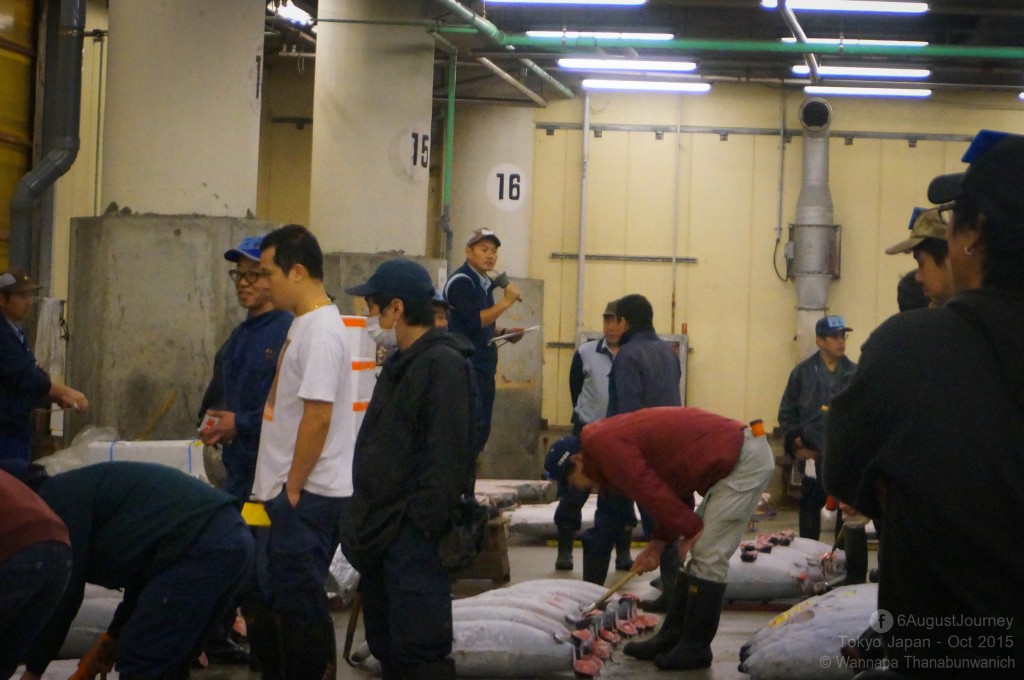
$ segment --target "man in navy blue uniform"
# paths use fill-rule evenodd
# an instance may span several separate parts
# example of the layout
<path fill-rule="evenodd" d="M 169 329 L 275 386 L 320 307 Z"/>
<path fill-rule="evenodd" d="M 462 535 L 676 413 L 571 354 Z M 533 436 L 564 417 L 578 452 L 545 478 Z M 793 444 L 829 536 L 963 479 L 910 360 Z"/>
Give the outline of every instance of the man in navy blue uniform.
<path fill-rule="evenodd" d="M 624 329 L 619 342 L 619 350 L 612 365 L 609 380 L 608 417 L 652 407 L 665 406 L 681 406 L 681 368 L 679 359 L 669 344 L 659 338 L 653 324 L 653 307 L 647 298 L 639 294 L 630 294 L 617 301 L 615 314 Z M 612 491 L 606 491 L 599 494 L 594 526 L 584 533 L 584 580 L 600 584 L 605 582 L 612 549 L 625 531 L 631 532 L 636 523 L 632 499 Z M 663 611 L 675 581 L 675 573 L 678 569 L 677 552 L 670 545 L 663 559 L 663 592 L 665 596 L 647 608 Z"/>
<path fill-rule="evenodd" d="M 222 445 L 222 460 L 228 475 L 221 488 L 242 501 L 249 500 L 254 480 L 264 406 L 274 378 L 278 357 L 294 317 L 289 311 L 274 309 L 269 294 L 269 283 L 260 266 L 260 247 L 263 237 L 245 237 L 239 245 L 226 251 L 223 258 L 236 265 L 227 272 L 234 284 L 239 305 L 247 311 L 247 316 L 234 330 L 215 356 L 213 373 L 199 410 L 200 437 L 206 445 Z M 232 610 L 226 619 L 213 627 L 204 646 L 208 659 L 214 663 L 246 663 L 249 655 L 229 637 L 229 631 L 235 617 Z M 240 594 L 245 615 L 252 621 L 252 610 L 259 607 L 253 596 L 254 583 L 247 583 Z M 251 629 L 258 632 L 260 626 L 255 622 Z"/>
<path fill-rule="evenodd" d="M 0 459 L 11 458 L 29 462 L 30 456 L 32 409 L 52 401 L 62 407 L 83 410 L 88 407 L 88 400 L 84 394 L 53 379 L 39 366 L 29 346 L 20 324 L 28 318 L 40 287 L 24 270 L 14 269 L 0 275 L 0 372 Z"/>
<path fill-rule="evenodd" d="M 501 242 L 493 231 L 482 227 L 471 234 L 465 246 L 466 262 L 452 273 L 444 288 L 444 296 L 450 307 L 449 330 L 465 336 L 474 346 L 472 359 L 479 398 L 477 413 L 477 453 L 482 450 L 490 434 L 492 412 L 495 394 L 495 377 L 497 366 L 497 347 L 491 341 L 493 337 L 523 331 L 522 328 L 499 329 L 496 325 L 497 319 L 520 298 L 519 287 L 512 281 L 505 287 L 502 299 L 495 303 L 494 294 L 495 282 L 486 274 L 495 268 Z M 510 338 L 510 342 L 517 342 L 523 335 Z"/>
<path fill-rule="evenodd" d="M 278 357 L 294 316 L 289 311 L 275 309 L 270 299 L 268 282 L 260 267 L 259 252 L 262 237 L 247 237 L 237 247 L 225 251 L 224 259 L 236 265 L 227 272 L 234 283 L 239 305 L 247 311 L 247 317 L 234 330 L 215 355 L 213 375 L 205 393 L 199 413 L 200 420 L 210 423 L 201 428 L 200 437 L 206 445 L 223 444 L 223 461 L 228 475 L 222 489 L 243 501 L 248 500 L 252 490 L 264 406 L 274 378 Z"/>

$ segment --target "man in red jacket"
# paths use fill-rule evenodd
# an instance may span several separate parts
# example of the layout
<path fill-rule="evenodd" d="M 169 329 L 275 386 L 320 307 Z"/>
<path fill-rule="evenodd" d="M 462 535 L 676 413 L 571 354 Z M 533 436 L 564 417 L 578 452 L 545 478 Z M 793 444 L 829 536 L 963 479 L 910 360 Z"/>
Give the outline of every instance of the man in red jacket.
<path fill-rule="evenodd" d="M 755 436 L 745 424 L 694 408 L 658 406 L 624 414 L 588 424 L 579 437 L 565 437 L 548 455 L 544 465 L 550 479 L 564 479 L 577 488 L 596 486 L 616 491 L 634 499 L 656 519 L 650 544 L 637 556 L 634 566 L 640 574 L 658 568 L 664 547 L 679 538 L 680 565 L 690 555 L 689 563 L 679 571 L 663 626 L 656 636 L 645 642 L 628 644 L 623 651 L 639 659 L 653 660 L 660 669 L 685 670 L 709 667 L 712 660 L 711 643 L 717 631 L 730 557 L 738 547 L 749 518 L 770 479 L 775 463 L 765 436 Z M 704 498 L 695 511 L 687 502 L 695 491 Z"/>

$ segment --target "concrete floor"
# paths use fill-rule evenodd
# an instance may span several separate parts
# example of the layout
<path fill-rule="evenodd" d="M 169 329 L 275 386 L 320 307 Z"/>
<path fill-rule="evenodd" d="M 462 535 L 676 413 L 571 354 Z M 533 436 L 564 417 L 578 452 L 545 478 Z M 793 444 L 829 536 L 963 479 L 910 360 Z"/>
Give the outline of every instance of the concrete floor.
<path fill-rule="evenodd" d="M 760 628 L 776 615 L 776 611 L 742 611 L 727 608 L 723 613 L 717 635 L 713 643 L 714 661 L 711 668 L 699 671 L 670 673 L 658 670 L 653 664 L 634 660 L 619 652 L 614 655 L 614 662 L 606 666 L 599 678 L 630 678 L 635 679 L 676 677 L 691 680 L 728 680 L 749 678 L 738 671 L 740 647 Z M 574 551 L 576 570 L 572 572 L 556 572 L 553 567 L 555 548 L 521 538 L 514 533 L 510 538 L 509 554 L 512 583 L 539 578 L 581 578 L 582 555 L 579 547 Z M 207 669 L 193 672 L 194 680 L 256 680 L 259 676 L 241 667 L 213 666 Z M 761 521 L 756 532 L 751 532 L 744 538 L 752 538 L 758 533 L 769 533 L 797 526 L 796 510 L 781 510 L 775 518 Z M 452 589 L 456 597 L 464 597 L 495 587 L 489 581 L 458 581 Z M 66 679 L 74 668 L 74 661 L 52 663 L 44 680 Z M 364 680 L 374 677 L 358 669 L 350 668 L 342 662 L 338 672 L 338 680 Z M 346 611 L 334 614 L 340 652 L 350 614 Z M 656 573 L 635 578 L 628 590 L 643 595 L 649 588 L 649 581 Z M 821 540 L 830 543 L 833 539 L 832 531 L 824 531 Z M 869 555 L 869 566 L 876 566 L 876 554 L 873 550 Z M 610 572 L 608 585 L 622 573 Z M 357 644 L 363 640 L 361 627 L 357 635 Z M 568 671 L 555 677 L 573 677 Z M 116 678 L 116 673 L 108 677 Z"/>
<path fill-rule="evenodd" d="M 633 660 L 620 652 L 614 655 L 614 662 L 606 666 L 599 678 L 630 678 L 634 679 L 675 677 L 690 680 L 729 680 L 750 677 L 737 671 L 740 647 L 761 627 L 777 614 L 771 611 L 740 611 L 728 609 L 723 613 L 718 633 L 713 643 L 714 661 L 711 668 L 699 671 L 670 673 L 659 670 L 650 663 Z M 581 578 L 582 552 L 577 546 L 574 556 L 576 567 L 575 572 L 556 572 L 553 567 L 555 548 L 525 541 L 512 534 L 509 551 L 512 583 L 539 578 Z M 746 538 L 752 538 L 758 533 L 770 533 L 787 528 L 797 528 L 797 516 L 795 510 L 782 510 L 774 519 L 761 521 L 756 532 L 751 532 Z M 239 680 L 258 677 L 243 670 L 223 667 L 213 667 L 206 670 L 193 673 L 195 680 Z M 494 586 L 488 581 L 459 581 L 453 588 L 456 597 L 468 596 Z M 338 673 L 339 680 L 363 680 L 373 677 L 360 670 L 351 668 L 342 663 Z M 635 578 L 628 590 L 641 594 L 649 589 L 649 581 L 656 573 Z M 348 622 L 348 612 L 335 613 L 339 644 L 343 643 L 345 630 Z M 832 531 L 825 531 L 820 539 L 825 542 L 832 542 Z M 870 552 L 870 566 L 875 566 L 876 552 Z M 616 572 L 610 572 L 608 586 L 617 578 Z M 572 677 L 568 671 L 558 677 Z M 362 641 L 361 628 L 356 639 Z"/>

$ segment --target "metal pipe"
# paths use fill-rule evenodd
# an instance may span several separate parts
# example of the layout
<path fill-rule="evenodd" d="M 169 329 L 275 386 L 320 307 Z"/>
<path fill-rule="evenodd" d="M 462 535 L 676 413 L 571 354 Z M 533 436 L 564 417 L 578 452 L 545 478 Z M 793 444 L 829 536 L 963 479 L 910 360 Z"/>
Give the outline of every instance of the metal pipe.
<path fill-rule="evenodd" d="M 786 0 L 782 0 L 779 5 L 778 9 L 797 42 L 801 44 L 808 44 L 808 40 L 793 11 L 789 8 Z M 819 67 L 816 55 L 810 52 L 806 52 L 803 56 L 810 72 L 810 79 L 813 84 L 817 84 L 820 80 Z"/>
<path fill-rule="evenodd" d="M 56 45 L 51 53 L 56 55 L 55 78 L 47 80 L 44 116 L 44 158 L 39 164 L 23 176 L 13 193 L 10 206 L 10 264 L 31 270 L 33 226 L 33 215 L 36 199 L 71 167 L 78 153 L 80 141 L 79 132 L 83 40 L 85 21 L 85 0 L 51 0 L 48 7 L 48 36 L 56 36 Z M 54 10 L 59 8 L 59 23 L 54 27 Z M 48 41 L 48 53 L 52 44 Z M 47 130 L 46 122 L 51 124 Z"/>
<path fill-rule="evenodd" d="M 578 253 L 577 296 L 575 332 L 574 340 L 578 338 L 583 331 L 584 325 L 583 317 L 584 311 L 584 303 L 586 255 L 586 226 L 588 186 L 589 141 L 590 135 L 590 92 L 585 92 L 583 102 L 583 128 L 581 173 L 580 213 L 578 235 Z"/>
<path fill-rule="evenodd" d="M 453 171 L 453 144 L 455 109 L 455 93 L 457 73 L 458 49 L 456 45 L 434 32 L 433 39 L 446 48 L 449 54 L 444 145 L 443 151 L 442 198 L 442 209 L 439 221 L 439 225 L 445 238 L 444 253 L 446 264 L 446 272 L 452 272 L 453 231 L 451 225 L 451 191 Z"/>
<path fill-rule="evenodd" d="M 461 4 L 456 0 L 436 0 L 442 5 L 457 14 L 478 32 L 496 44 L 507 46 L 510 51 L 515 49 L 507 41 L 510 37 L 492 23 Z M 545 71 L 530 59 L 523 58 L 519 61 L 528 69 L 567 98 L 575 98 L 575 93 Z M 440 32 L 448 32 L 445 26 L 435 29 Z"/>
<path fill-rule="evenodd" d="M 680 189 L 679 189 L 681 169 L 682 143 L 681 123 L 682 119 L 683 95 L 678 95 L 677 100 L 677 114 L 675 131 L 676 147 L 674 170 L 673 200 L 672 205 L 673 214 L 672 221 L 672 253 L 671 260 L 672 264 L 671 285 L 671 312 L 670 329 L 676 329 L 676 310 L 677 270 L 679 223 Z"/>
<path fill-rule="evenodd" d="M 847 140 L 862 139 L 885 140 L 902 140 L 912 143 L 919 141 L 957 142 L 971 142 L 974 137 L 970 135 L 943 133 L 908 132 L 854 131 L 838 131 L 829 129 L 828 134 L 829 138 L 841 138 Z M 695 126 L 684 125 L 679 128 L 685 133 L 712 134 L 727 138 L 730 135 L 744 135 L 775 136 L 781 133 L 786 138 L 800 135 L 802 130 L 798 128 L 786 128 L 782 130 L 778 128 Z M 662 133 L 674 131 L 674 127 L 667 124 L 610 124 L 591 125 L 592 131 L 609 132 L 641 132 Z M 547 131 L 552 134 L 554 130 L 581 130 L 581 123 L 567 122 L 546 122 L 535 122 L 535 129 Z"/>
<path fill-rule="evenodd" d="M 900 45 L 847 45 L 787 43 L 774 41 L 678 39 L 663 41 L 644 39 L 619 39 L 544 37 L 506 34 L 501 44 L 514 47 L 525 46 L 539 47 L 561 52 L 573 52 L 586 49 L 607 48 L 641 48 L 666 50 L 782 53 L 802 54 L 806 53 L 858 56 L 945 57 L 962 58 L 977 58 L 1019 60 L 1024 59 L 1024 47 L 953 45 L 904 46 Z"/>
<path fill-rule="evenodd" d="M 544 109 L 547 105 L 547 102 L 529 88 L 488 59 L 480 57 L 477 61 L 502 80 L 510 85 L 525 95 L 539 107 Z"/>
<path fill-rule="evenodd" d="M 609 254 L 590 254 L 585 256 L 585 260 L 607 262 L 663 263 L 670 264 L 674 262 L 688 264 L 697 264 L 698 260 L 694 257 L 677 257 L 673 260 L 671 256 L 647 256 L 631 255 Z M 580 258 L 579 253 L 565 252 L 551 252 L 550 258 L 556 260 L 575 260 Z"/>

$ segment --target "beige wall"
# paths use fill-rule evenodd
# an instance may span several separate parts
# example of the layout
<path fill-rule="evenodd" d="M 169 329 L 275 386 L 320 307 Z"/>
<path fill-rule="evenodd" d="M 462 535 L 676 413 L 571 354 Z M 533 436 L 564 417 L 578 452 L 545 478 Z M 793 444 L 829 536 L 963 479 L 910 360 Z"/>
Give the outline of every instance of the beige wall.
<path fill-rule="evenodd" d="M 606 301 L 630 292 L 644 293 L 654 305 L 657 330 L 678 333 L 680 324 L 689 324 L 688 404 L 743 419 L 763 418 L 773 425 L 788 372 L 797 361 L 795 295 L 792 285 L 777 278 L 771 267 L 778 207 L 779 137 L 732 134 L 723 142 L 717 133 L 667 134 L 659 142 L 653 132 L 607 132 L 590 140 L 587 252 L 593 254 L 672 255 L 673 223 L 678 223 L 678 256 L 697 258 L 698 264 L 679 264 L 674 292 L 670 263 L 586 263 L 584 327 L 596 330 Z M 833 284 L 829 297 L 830 312 L 843 314 L 855 331 L 848 340 L 848 354 L 855 360 L 871 330 L 896 311 L 895 290 L 899 275 L 915 266 L 910 256 L 884 256 L 883 248 L 903 238 L 912 206 L 926 204 L 925 189 L 933 175 L 959 169 L 964 142 L 918 141 L 914 149 L 905 140 L 833 139 L 830 145 L 830 179 L 835 222 L 842 225 L 842 278 Z M 582 133 L 577 130 L 537 131 L 530 276 L 545 280 L 544 342 L 574 341 L 577 263 L 550 259 L 552 251 L 577 251 Z M 799 127 L 795 113 L 804 96 L 760 85 L 716 85 L 710 95 L 679 98 L 675 96 L 600 94 L 591 98 L 591 124 L 629 124 L 779 128 L 783 109 L 786 127 Z M 972 135 L 982 127 L 1024 132 L 1021 106 L 1013 93 L 981 95 L 938 93 L 928 102 L 905 102 L 833 98 L 833 131 L 880 131 Z M 567 383 L 572 350 L 547 348 L 545 352 L 543 416 L 553 423 L 568 423 L 571 413 Z M 801 175 L 801 139 L 786 144 L 782 212 L 783 227 L 793 220 Z M 536 113 L 537 122 L 580 123 L 583 99 L 556 103 Z M 678 213 L 673 216 L 674 191 L 678 190 Z M 786 266 L 779 250 L 779 268 Z"/>

